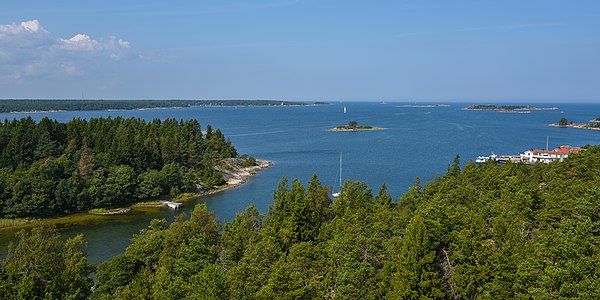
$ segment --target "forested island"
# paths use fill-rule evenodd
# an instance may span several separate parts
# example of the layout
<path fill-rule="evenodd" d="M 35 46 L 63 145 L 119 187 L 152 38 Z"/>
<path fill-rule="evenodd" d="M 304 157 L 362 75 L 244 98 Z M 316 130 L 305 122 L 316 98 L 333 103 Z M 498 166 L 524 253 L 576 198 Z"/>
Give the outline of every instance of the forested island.
<path fill-rule="evenodd" d="M 600 118 L 598 118 L 594 119 L 589 122 L 585 123 L 575 123 L 563 117 L 556 123 L 549 124 L 549 126 L 555 127 L 572 128 L 581 129 L 596 130 L 600 130 Z"/>
<path fill-rule="evenodd" d="M 35 99 L 18 99 L 16 100 L 4 99 L 0 101 L 0 113 L 15 112 L 30 112 L 53 111 L 84 111 L 107 110 L 126 110 L 139 109 L 162 108 L 172 108 L 196 106 L 300 106 L 309 105 L 309 103 L 301 102 L 274 100 L 57 100 Z"/>
<path fill-rule="evenodd" d="M 147 121 L 135 118 L 93 118 L 89 120 L 74 119 L 65 124 L 45 117 L 38 122 L 29 117 L 24 119 L 6 120 L 0 124 L 0 218 L 49 217 L 96 209 L 106 209 L 128 206 L 137 202 L 176 197 L 183 193 L 196 194 L 209 191 L 226 183 L 219 168 L 226 163 L 230 166 L 235 163 L 250 167 L 258 164 L 254 158 L 246 156 L 239 157 L 236 150 L 219 129 L 213 130 L 209 124 L 203 134 L 198 120 L 179 121 L 172 119 Z"/>
<path fill-rule="evenodd" d="M 322 185 L 316 176 L 307 184 L 283 179 L 274 190 L 274 201 L 268 212 L 263 214 L 252 205 L 222 226 L 204 204 L 198 205 L 189 218 L 180 215 L 170 226 L 165 220 L 155 220 L 135 236 L 125 252 L 97 267 L 88 263 L 84 249 L 85 239 L 80 235 L 64 242 L 53 228 L 40 227 L 20 233 L 18 242 L 11 247 L 0 268 L 0 293 L 4 298 L 119 299 L 321 299 L 476 299 L 558 299 L 563 298 L 598 299 L 600 295 L 600 200 L 600 146 L 588 146 L 582 152 L 563 161 L 549 164 L 466 164 L 462 170 L 457 157 L 445 174 L 424 185 L 418 181 L 400 199 L 391 199 L 384 184 L 376 194 L 362 182 L 346 182 L 339 197 L 334 200 L 329 199 L 329 188 Z M 88 276 L 95 270 L 97 275 L 97 284 Z M 229 146 L 222 149 L 231 156 Z"/>
<path fill-rule="evenodd" d="M 557 107 L 540 107 L 529 105 L 500 105 L 480 104 L 474 104 L 469 106 L 464 110 L 484 110 L 507 111 L 521 111 L 542 110 L 557 110 Z"/>
<path fill-rule="evenodd" d="M 352 120 L 346 125 L 341 125 L 334 128 L 330 129 L 330 131 L 335 132 L 345 132 L 364 131 L 372 131 L 385 130 L 385 128 L 375 127 L 367 125 L 359 125 L 357 121 Z"/>

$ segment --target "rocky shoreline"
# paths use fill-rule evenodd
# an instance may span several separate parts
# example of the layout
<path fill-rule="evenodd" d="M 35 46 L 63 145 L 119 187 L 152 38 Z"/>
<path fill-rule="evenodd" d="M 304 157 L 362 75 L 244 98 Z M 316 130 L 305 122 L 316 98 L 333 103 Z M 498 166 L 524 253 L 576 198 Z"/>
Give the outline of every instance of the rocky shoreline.
<path fill-rule="evenodd" d="M 206 191 L 197 195 L 201 197 L 207 196 L 222 192 L 227 190 L 241 185 L 245 183 L 252 177 L 261 171 L 269 168 L 272 164 L 272 162 L 264 160 L 256 160 L 256 165 L 252 166 L 244 167 L 234 163 L 235 164 L 230 163 L 231 160 L 234 160 L 238 158 L 231 159 L 225 159 L 225 167 L 217 167 L 216 169 L 222 173 L 226 183 L 225 185 Z"/>
<path fill-rule="evenodd" d="M 600 131 L 600 127 L 592 127 L 588 125 L 590 124 L 574 124 L 562 125 L 554 123 L 552 124 L 548 124 L 548 126 L 554 127 L 565 128 L 569 128 L 582 129 L 591 130 Z"/>
<path fill-rule="evenodd" d="M 226 182 L 224 185 L 218 186 L 212 189 L 196 193 L 187 194 L 183 197 L 174 199 L 169 199 L 169 201 L 183 203 L 200 198 L 216 194 L 236 187 L 244 184 L 252 177 L 261 171 L 271 166 L 273 162 L 256 159 L 256 165 L 250 166 L 243 166 L 240 157 L 236 158 L 232 158 L 224 159 L 221 166 L 214 168 L 220 172 L 221 172 Z M 164 207 L 164 204 L 159 201 L 152 201 L 150 202 L 146 202 L 133 204 L 130 208 L 133 210 L 137 210 L 141 208 L 157 208 Z"/>

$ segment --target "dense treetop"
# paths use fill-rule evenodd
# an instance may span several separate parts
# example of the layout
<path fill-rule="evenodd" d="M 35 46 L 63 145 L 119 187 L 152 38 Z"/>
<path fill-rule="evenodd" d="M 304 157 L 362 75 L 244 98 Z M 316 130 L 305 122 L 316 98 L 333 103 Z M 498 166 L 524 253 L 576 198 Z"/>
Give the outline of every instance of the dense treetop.
<path fill-rule="evenodd" d="M 3 121 L 0 126 L 0 217 L 48 216 L 76 212 L 98 207 L 113 207 L 170 194 L 175 195 L 181 192 L 193 192 L 224 183 L 221 174 L 212 168 L 219 160 L 237 156 L 236 150 L 218 129 L 214 131 L 208 125 L 204 134 L 197 120 L 179 121 L 173 119 L 146 121 L 139 119 L 112 118 L 74 119 L 65 124 L 46 118 L 36 122 L 30 118 Z"/>
<path fill-rule="evenodd" d="M 564 118 L 561 118 L 557 124 L 561 126 L 565 126 L 569 125 L 569 120 L 567 118 L 563 117 Z M 572 122 L 571 123 L 572 125 Z"/>
<path fill-rule="evenodd" d="M 307 105 L 307 103 L 301 102 L 274 100 L 56 100 L 34 99 L 19 99 L 15 100 L 5 99 L 0 101 L 0 112 L 53 111 L 69 111 L 92 110 L 125 109 L 161 108 L 176 107 L 203 106 L 274 106 Z"/>
<path fill-rule="evenodd" d="M 274 201 L 266 215 L 251 206 L 222 227 L 204 205 L 198 205 L 188 218 L 181 216 L 170 225 L 164 220 L 155 220 L 135 237 L 125 252 L 99 266 L 97 272 L 98 283 L 91 297 L 97 299 L 428 299 L 436 298 L 479 299 L 562 299 L 566 298 L 599 299 L 600 292 L 600 147 L 589 147 L 563 162 L 530 165 L 509 163 L 502 166 L 491 163 L 477 166 L 469 162 L 461 171 L 457 158 L 446 174 L 422 186 L 418 180 L 398 201 L 393 201 L 383 185 L 375 195 L 363 182 L 346 182 L 339 197 L 333 200 L 328 197 L 329 190 L 315 177 L 305 186 L 298 181 L 282 180 L 273 193 Z M 73 295 L 90 286 L 80 278 L 87 270 L 85 261 L 81 261 L 78 268 L 71 272 L 47 271 L 74 278 L 72 285 L 52 284 L 29 270 L 48 267 L 51 257 L 44 256 L 34 261 L 27 260 L 32 250 L 23 253 L 13 250 L 0 271 L 0 293 L 10 298 L 50 295 Z M 32 235 L 22 234 L 21 243 L 38 243 L 35 230 Z M 78 253 L 74 246 L 80 242 L 69 241 L 64 251 Z"/>
<path fill-rule="evenodd" d="M 370 129 L 374 127 L 367 125 L 359 125 L 357 121 L 353 120 L 350 120 L 347 125 L 342 125 L 335 127 L 338 129 Z"/>

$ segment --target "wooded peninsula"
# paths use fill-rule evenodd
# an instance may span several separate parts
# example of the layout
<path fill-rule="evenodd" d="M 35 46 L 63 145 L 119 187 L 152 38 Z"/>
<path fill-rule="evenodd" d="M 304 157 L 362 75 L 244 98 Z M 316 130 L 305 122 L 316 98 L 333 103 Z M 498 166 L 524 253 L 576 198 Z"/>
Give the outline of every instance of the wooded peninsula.
<path fill-rule="evenodd" d="M 600 146 L 591 146 L 561 162 L 529 165 L 508 163 L 504 165 L 467 163 L 461 170 L 458 156 L 445 174 L 424 185 L 417 179 L 414 185 L 398 199 L 392 199 L 384 184 L 376 194 L 362 182 L 346 182 L 338 198 L 331 200 L 328 195 L 330 190 L 314 176 L 307 185 L 282 179 L 273 192 L 274 202 L 265 214 L 250 206 L 231 221 L 221 225 L 204 204 L 198 205 L 188 219 L 181 215 L 170 226 L 166 220 L 155 220 L 137 234 L 123 253 L 97 267 L 88 263 L 84 249 L 85 239 L 81 234 L 64 242 L 54 228 L 40 227 L 19 233 L 19 242 L 11 246 L 0 268 L 0 294 L 9 299 L 59 298 L 68 299 L 432 299 L 554 299 L 565 298 L 598 299 L 600 295 L 600 200 Z M 203 139 L 203 144 L 221 144 L 206 153 L 231 157 L 232 150 L 223 139 Z M 144 126 L 156 126 L 166 131 L 178 128 L 175 121 L 165 122 L 164 128 L 156 121 Z M 81 137 L 72 148 L 74 153 L 84 151 Z M 32 167 L 33 174 L 55 174 Z M 72 167 L 73 176 L 78 178 L 82 172 Z M 96 271 L 97 284 L 88 276 Z M 113 159 L 113 153 L 107 150 L 105 156 Z M 98 162 L 104 161 L 104 155 L 97 155 Z M 120 120 L 140 125 L 137 121 Z"/>
<path fill-rule="evenodd" d="M 29 99 L 20 99 L 14 100 L 8 99 L 0 100 L 0 113 L 15 112 L 30 112 L 53 111 L 84 111 L 107 110 L 125 110 L 140 109 L 163 108 L 172 108 L 196 106 L 300 106 L 309 105 L 312 103 L 275 100 L 134 100 L 63 100 Z M 322 102 L 315 102 L 314 104 L 325 104 Z"/>
<path fill-rule="evenodd" d="M 225 183 L 222 172 L 216 170 L 222 161 L 238 157 L 236 150 L 219 129 L 213 130 L 209 124 L 203 133 L 197 120 L 178 121 L 173 119 L 147 121 L 135 118 L 93 118 L 89 120 L 74 119 L 64 124 L 46 117 L 36 123 L 31 117 L 0 122 L 0 218 L 33 217 L 48 217 L 85 211 L 95 208 L 111 208 L 127 206 L 137 202 L 157 199 L 161 197 L 176 197 L 182 193 L 196 193 L 210 190 Z M 247 166 L 257 165 L 253 157 L 243 156 L 238 159 Z"/>

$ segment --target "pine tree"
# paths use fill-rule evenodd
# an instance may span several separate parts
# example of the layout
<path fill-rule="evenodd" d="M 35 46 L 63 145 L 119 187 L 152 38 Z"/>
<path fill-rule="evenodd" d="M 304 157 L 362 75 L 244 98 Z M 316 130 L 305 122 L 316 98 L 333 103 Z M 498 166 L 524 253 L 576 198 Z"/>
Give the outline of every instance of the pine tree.
<path fill-rule="evenodd" d="M 424 218 L 419 215 L 415 215 L 407 226 L 396 268 L 396 272 L 392 280 L 392 289 L 391 296 L 396 299 L 444 298 L 444 294 L 441 284 L 441 279 L 436 269 L 435 260 L 435 243 L 429 231 L 426 227 Z"/>
<path fill-rule="evenodd" d="M 79 164 L 79 174 L 82 178 L 87 179 L 91 173 L 93 169 L 94 166 L 93 161 L 93 157 L 89 150 L 87 137 L 84 137 L 82 144 L 82 147 L 80 155 Z"/>

